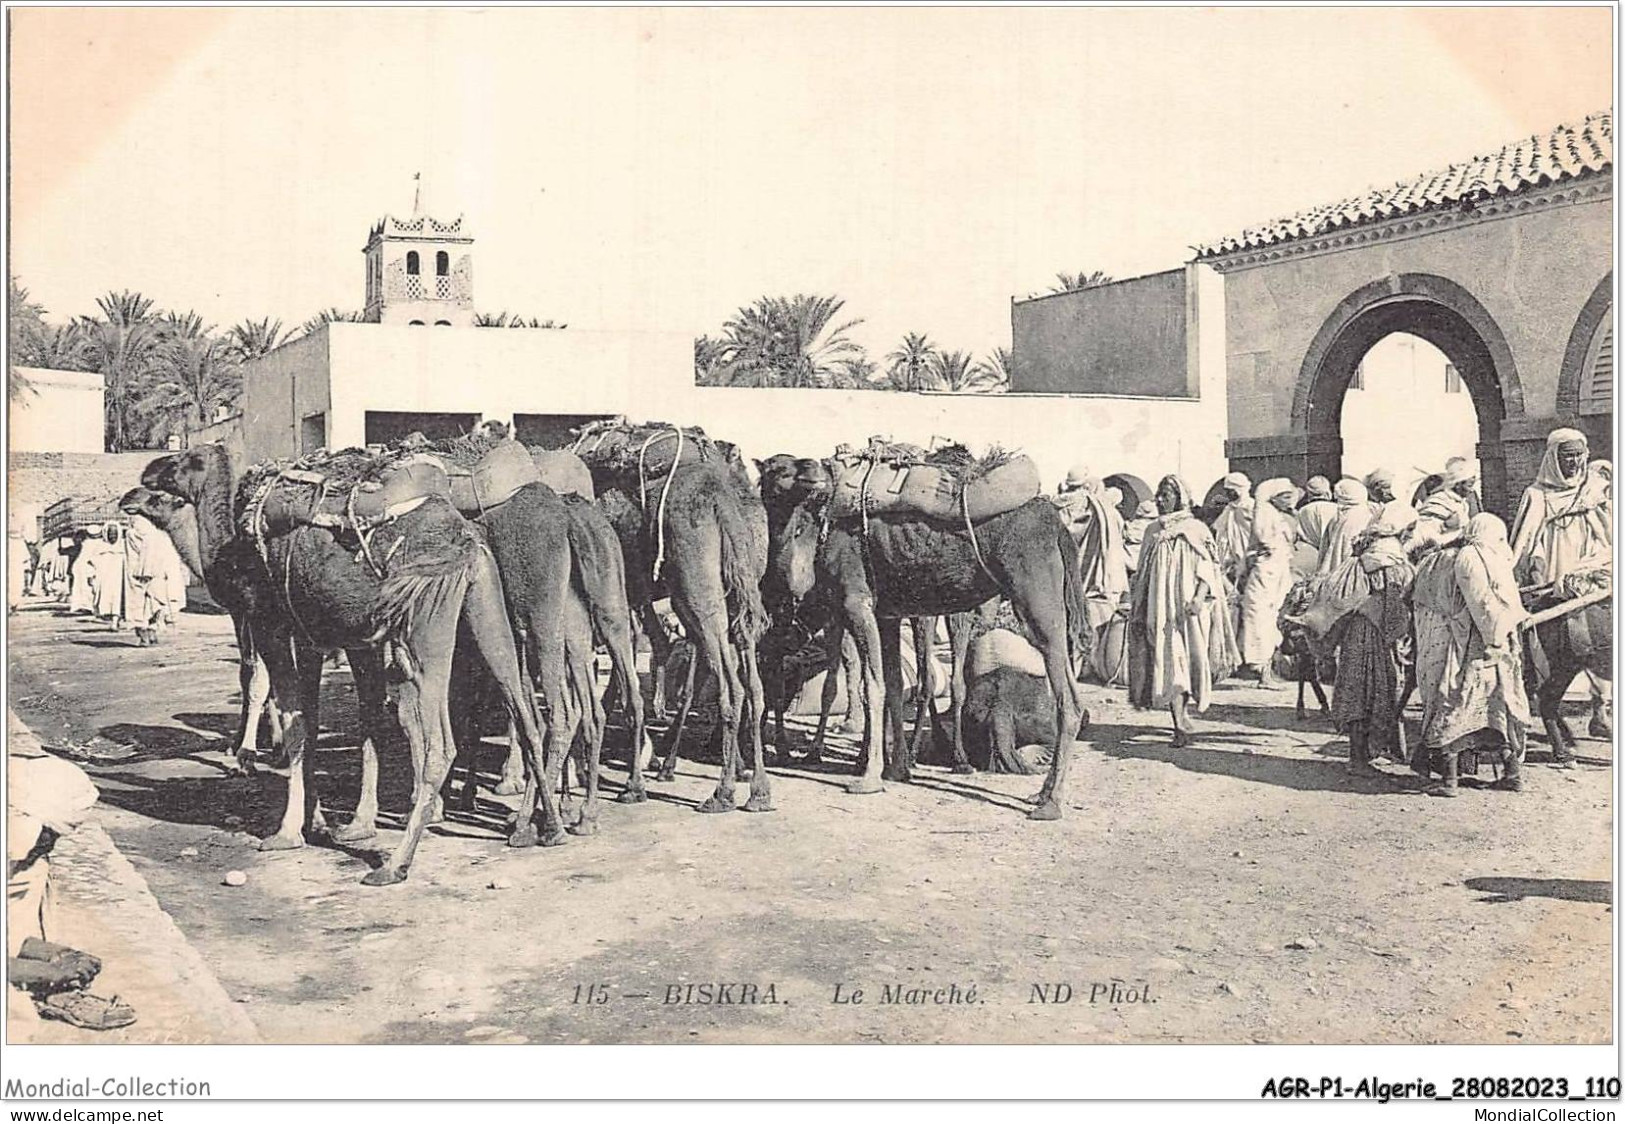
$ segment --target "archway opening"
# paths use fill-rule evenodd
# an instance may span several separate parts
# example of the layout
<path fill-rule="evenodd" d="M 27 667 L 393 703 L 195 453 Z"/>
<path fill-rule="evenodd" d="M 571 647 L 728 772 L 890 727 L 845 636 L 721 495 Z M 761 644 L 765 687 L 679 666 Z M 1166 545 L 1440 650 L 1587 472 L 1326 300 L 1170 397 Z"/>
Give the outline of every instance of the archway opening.
<path fill-rule="evenodd" d="M 1430 474 L 1443 475 L 1448 458 L 1463 457 L 1477 476 L 1480 472 L 1477 453 L 1480 437 L 1478 418 L 1469 390 L 1446 354 L 1423 338 L 1399 331 L 1379 339 L 1362 357 L 1344 397 L 1340 421 L 1343 472 L 1360 477 L 1377 468 L 1391 469 L 1396 475 L 1396 496 L 1413 501 L 1420 486 Z"/>
<path fill-rule="evenodd" d="M 1334 317 L 1312 350 L 1307 395 L 1299 399 L 1299 418 L 1307 433 L 1307 471 L 1333 479 L 1386 467 L 1395 470 L 1397 495 L 1408 500 L 1425 473 L 1442 471 L 1447 458 L 1461 456 L 1478 462 L 1481 493 L 1486 509 L 1507 514 L 1507 481 L 1501 429 L 1507 414 L 1521 409 L 1521 392 L 1500 332 L 1472 297 L 1443 279 L 1407 276 L 1379 286 L 1385 291 L 1356 293 L 1346 319 Z"/>

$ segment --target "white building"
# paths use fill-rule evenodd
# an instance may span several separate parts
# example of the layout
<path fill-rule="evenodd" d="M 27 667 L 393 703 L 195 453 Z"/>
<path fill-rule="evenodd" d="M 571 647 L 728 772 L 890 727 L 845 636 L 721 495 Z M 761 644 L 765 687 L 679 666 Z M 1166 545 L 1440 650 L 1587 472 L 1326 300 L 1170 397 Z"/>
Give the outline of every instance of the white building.
<path fill-rule="evenodd" d="M 596 418 L 618 415 L 699 425 L 757 459 L 781 452 L 822 457 L 842 443 L 862 444 L 872 434 L 927 445 L 935 439 L 964 441 L 979 453 L 993 442 L 1035 458 L 1049 487 L 1079 462 L 1099 475 L 1130 474 L 1153 486 L 1162 472 L 1180 472 L 1201 489 L 1224 471 L 1225 404 L 1222 335 L 1216 324 L 1181 337 L 1192 371 L 1200 371 L 1201 393 L 1172 398 L 1107 393 L 913 394 L 873 391 L 707 388 L 694 385 L 693 335 L 588 329 L 502 329 L 473 327 L 473 242 L 460 219 L 447 223 L 416 215 L 407 221 L 387 217 L 374 227 L 365 248 L 366 321 L 330 323 L 245 368 L 241 451 L 250 463 L 314 450 L 387 442 L 416 430 L 435 438 L 463 433 L 482 420 L 504 420 L 526 443 L 556 446 L 569 441 L 571 429 Z"/>
<path fill-rule="evenodd" d="M 102 453 L 104 449 L 104 418 L 105 379 L 102 374 L 34 368 L 18 367 L 17 371 L 29 388 L 10 402 L 8 448 L 13 452 Z"/>

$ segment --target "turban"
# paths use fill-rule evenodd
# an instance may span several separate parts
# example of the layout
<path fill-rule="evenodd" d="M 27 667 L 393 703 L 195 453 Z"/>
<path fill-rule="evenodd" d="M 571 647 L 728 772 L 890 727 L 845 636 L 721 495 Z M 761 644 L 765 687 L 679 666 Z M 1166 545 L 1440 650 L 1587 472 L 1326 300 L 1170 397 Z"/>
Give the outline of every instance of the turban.
<path fill-rule="evenodd" d="M 1307 495 L 1312 500 L 1332 500 L 1332 487 L 1330 482 L 1325 476 L 1317 475 L 1311 477 L 1307 483 Z"/>
<path fill-rule="evenodd" d="M 1380 484 L 1384 484 L 1391 490 L 1395 486 L 1396 474 L 1392 469 L 1384 468 L 1378 468 L 1367 474 L 1364 481 L 1368 491 Z"/>
<path fill-rule="evenodd" d="M 1251 492 L 1251 481 L 1246 474 L 1239 472 L 1234 472 L 1224 475 L 1222 482 L 1224 486 L 1238 493 L 1239 497 L 1246 498 Z"/>
<path fill-rule="evenodd" d="M 1355 479 L 1346 477 L 1338 481 L 1333 491 L 1334 500 L 1342 507 L 1351 507 L 1368 501 L 1368 493 L 1365 485 Z"/>

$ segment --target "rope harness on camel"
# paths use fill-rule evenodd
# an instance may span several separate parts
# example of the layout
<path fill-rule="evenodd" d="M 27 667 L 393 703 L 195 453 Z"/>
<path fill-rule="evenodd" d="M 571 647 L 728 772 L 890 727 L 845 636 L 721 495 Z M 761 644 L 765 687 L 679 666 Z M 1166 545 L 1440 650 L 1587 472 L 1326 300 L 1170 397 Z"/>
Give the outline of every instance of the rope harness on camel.
<path fill-rule="evenodd" d="M 359 513 L 356 507 L 358 495 L 370 489 L 362 481 L 352 485 L 345 496 L 343 514 L 318 510 L 333 493 L 330 479 L 326 474 L 297 468 L 284 468 L 258 482 L 247 507 L 246 517 L 259 557 L 270 573 L 274 574 L 265 518 L 265 505 L 278 485 L 285 483 L 315 489 L 308 519 L 294 526 L 287 535 L 287 551 L 282 568 L 283 604 L 299 632 L 307 642 L 315 644 L 314 636 L 297 612 L 291 594 L 294 549 L 302 533 L 313 527 L 330 531 L 336 543 L 345 531 L 353 534 L 359 546 L 354 561 L 365 563 L 378 581 L 388 577 L 388 564 L 406 540 L 399 536 L 380 562 L 372 548 L 372 538 L 376 532 L 419 508 L 430 498 L 426 495 L 415 496 L 388 506 L 376 516 L 368 517 Z"/>
<path fill-rule="evenodd" d="M 665 554 L 665 515 L 667 500 L 677 469 L 681 464 L 684 440 L 683 429 L 674 427 L 676 433 L 677 447 L 672 468 L 666 474 L 656 513 L 656 528 L 657 548 L 652 570 L 653 581 L 659 582 L 661 576 Z M 647 509 L 647 484 L 645 472 L 645 460 L 648 449 L 658 440 L 670 436 L 665 432 L 656 432 L 645 439 L 639 451 L 638 466 L 641 504 Z"/>

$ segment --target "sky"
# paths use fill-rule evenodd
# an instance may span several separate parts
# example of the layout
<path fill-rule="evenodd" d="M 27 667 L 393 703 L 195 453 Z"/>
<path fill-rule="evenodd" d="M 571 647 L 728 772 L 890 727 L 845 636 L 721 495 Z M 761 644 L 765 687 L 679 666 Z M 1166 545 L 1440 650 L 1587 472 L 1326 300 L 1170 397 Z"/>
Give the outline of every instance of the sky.
<path fill-rule="evenodd" d="M 1600 8 L 1133 9 L 13 9 L 10 14 L 10 270 L 55 320 L 94 310 L 96 295 L 128 287 L 222 325 L 268 315 L 295 325 L 322 307 L 362 305 L 362 245 L 378 217 L 412 212 L 414 173 L 422 173 L 424 211 L 472 226 L 476 307 L 557 319 L 584 328 L 716 333 L 732 311 L 764 294 L 838 294 L 858 340 L 880 357 L 908 330 L 977 354 L 1009 344 L 1009 300 L 1048 288 L 1058 270 L 1132 276 L 1180 266 L 1195 245 L 1268 219 L 1471 156 L 1612 105 L 1611 11 Z"/>

